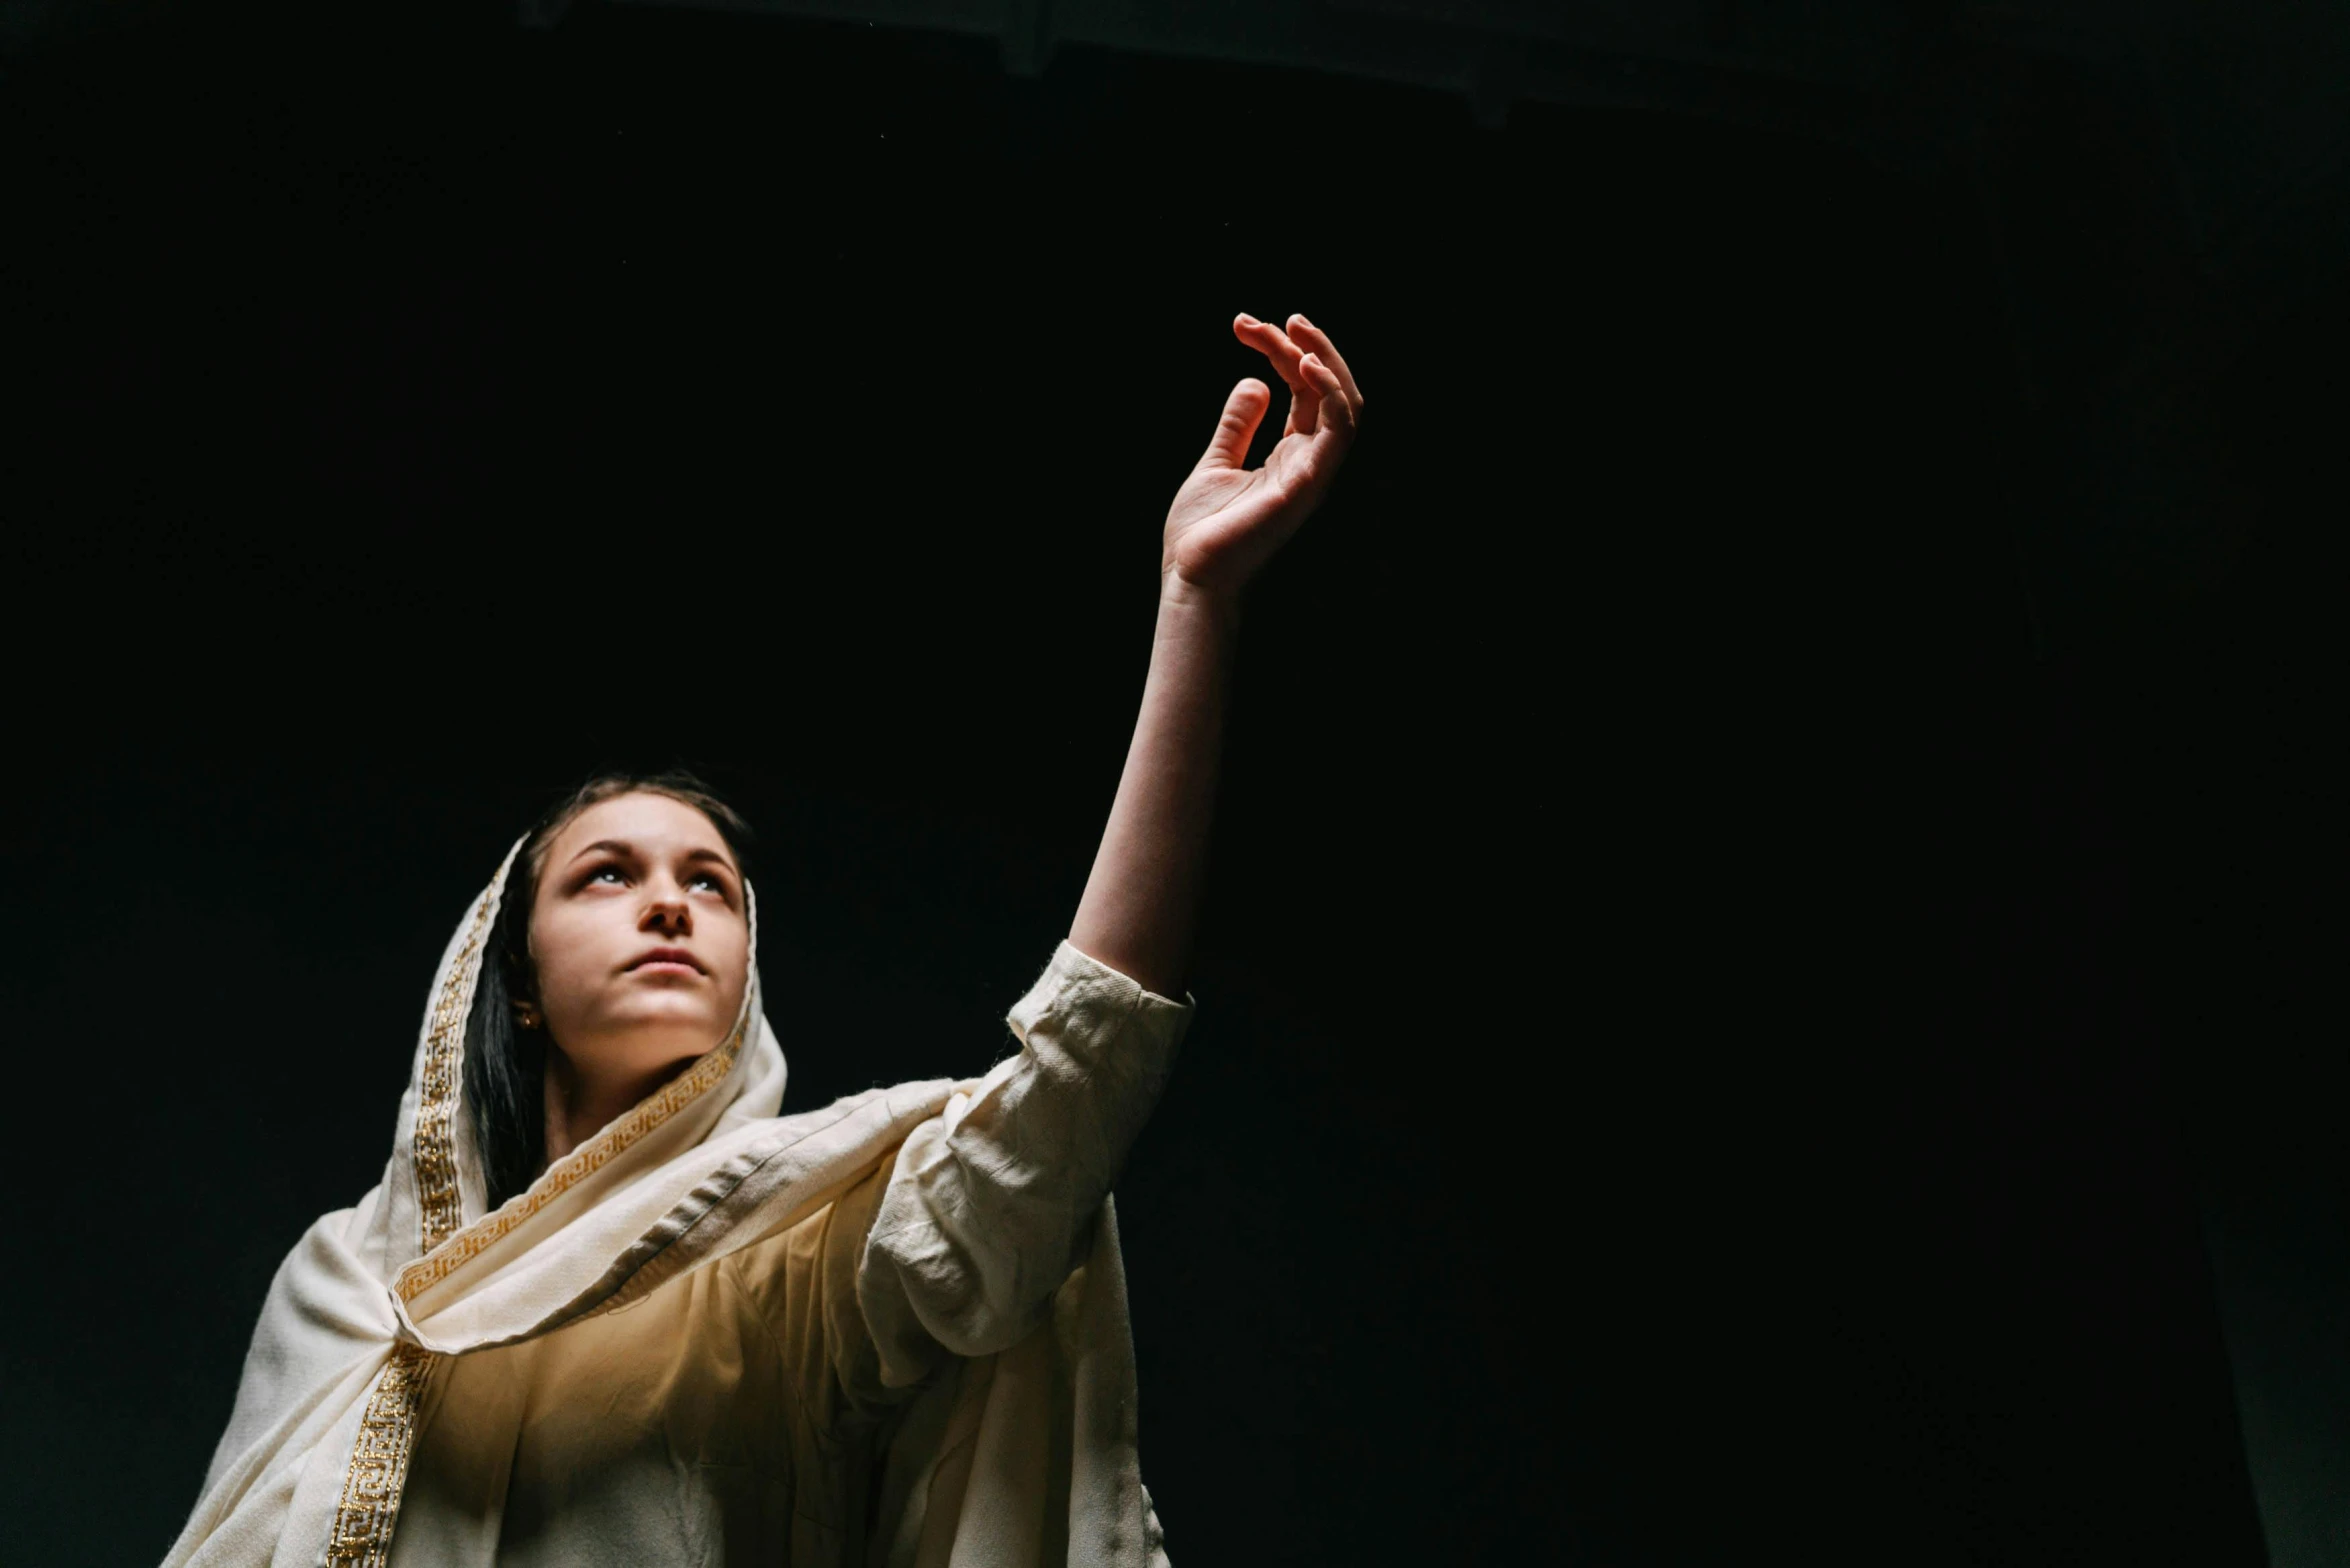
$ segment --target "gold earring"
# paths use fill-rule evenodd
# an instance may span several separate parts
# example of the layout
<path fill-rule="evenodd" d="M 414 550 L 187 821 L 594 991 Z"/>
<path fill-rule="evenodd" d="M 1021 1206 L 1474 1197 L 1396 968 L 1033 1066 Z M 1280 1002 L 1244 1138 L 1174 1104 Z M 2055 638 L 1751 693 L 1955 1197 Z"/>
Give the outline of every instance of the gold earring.
<path fill-rule="evenodd" d="M 539 1026 L 539 1019 L 535 1008 L 527 1005 L 517 1007 L 516 1018 L 518 1026 L 526 1030 L 536 1030 Z"/>

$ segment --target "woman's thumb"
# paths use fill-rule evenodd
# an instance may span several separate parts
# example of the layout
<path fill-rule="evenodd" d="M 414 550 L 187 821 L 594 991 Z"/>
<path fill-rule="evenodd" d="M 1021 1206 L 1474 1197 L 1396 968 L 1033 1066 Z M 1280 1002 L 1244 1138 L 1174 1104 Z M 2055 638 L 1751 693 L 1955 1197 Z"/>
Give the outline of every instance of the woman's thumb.
<path fill-rule="evenodd" d="M 1201 461 L 1201 466 L 1237 468 L 1244 466 L 1250 444 L 1271 399 L 1270 389 L 1259 379 L 1245 378 L 1236 385 L 1227 398 L 1214 435 Z"/>

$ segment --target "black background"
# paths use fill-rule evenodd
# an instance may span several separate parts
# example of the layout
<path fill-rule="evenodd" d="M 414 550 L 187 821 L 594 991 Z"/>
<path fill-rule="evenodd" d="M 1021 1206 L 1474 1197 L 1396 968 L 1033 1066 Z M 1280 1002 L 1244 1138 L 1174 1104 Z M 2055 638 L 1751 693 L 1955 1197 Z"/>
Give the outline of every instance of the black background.
<path fill-rule="evenodd" d="M 2196 1106 L 2232 1094 L 2290 1147 L 2327 1114 L 2260 1064 L 2322 1053 L 2320 965 L 2339 937 L 2333 597 L 2339 313 L 2302 314 L 2197 374 L 2210 469 L 2245 520 L 2233 550 L 2160 593 L 2101 564 L 2057 427 L 2017 387 L 2018 316 L 2125 286 L 2131 239 L 2052 181 L 2042 260 L 2076 292 L 2016 299 L 1962 175 L 1701 119 L 1519 103 L 1496 131 L 1441 94 L 1297 72 L 1071 50 L 1023 82 L 984 43 L 844 25 L 587 8 L 555 28 L 287 7 L 203 19 L 153 8 L 56 43 L 8 82 L 9 313 L 12 788 L 5 829 L 19 1263 L 4 1346 L 9 1561 L 115 1563 L 159 1558 L 193 1499 L 268 1277 L 301 1228 L 378 1178 L 428 976 L 454 919 L 543 800 L 599 764 L 697 766 L 759 827 L 765 985 L 801 1109 L 874 1082 L 980 1071 L 1009 1044 L 998 1020 L 1065 931 L 1115 779 L 1149 647 L 1158 525 L 1236 378 L 1263 370 L 1227 324 L 1303 310 L 1334 334 L 1369 398 L 1360 443 L 1328 505 L 1251 594 L 1190 1043 L 1119 1190 L 1143 1387 L 1146 1470 L 1177 1561 L 1719 1562 L 1768 1547 L 1818 1561 L 2262 1561 L 2197 1216 Z"/>

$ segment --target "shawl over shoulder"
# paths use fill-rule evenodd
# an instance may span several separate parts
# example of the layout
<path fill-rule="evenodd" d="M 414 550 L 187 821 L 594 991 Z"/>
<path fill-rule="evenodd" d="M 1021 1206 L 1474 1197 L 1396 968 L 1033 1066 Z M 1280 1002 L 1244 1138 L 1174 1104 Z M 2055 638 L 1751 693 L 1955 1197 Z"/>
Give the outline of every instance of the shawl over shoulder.
<path fill-rule="evenodd" d="M 837 1198 L 880 1191 L 854 1264 L 853 1308 L 878 1388 L 897 1391 L 890 1419 L 865 1425 L 847 1464 L 795 1483 L 849 1488 L 858 1506 L 827 1499 L 828 1511 L 863 1521 L 842 1559 L 888 1568 L 1164 1568 L 1159 1528 L 1136 1467 L 1135 1376 L 1110 1182 L 1161 1084 L 1190 1013 L 1065 945 L 1009 1019 L 1022 1048 L 978 1081 L 914 1083 L 852 1095 L 820 1110 L 779 1117 L 786 1064 L 759 1000 L 755 960 L 741 1015 L 718 1048 L 543 1173 L 527 1190 L 490 1213 L 463 1093 L 465 1023 L 517 843 L 453 936 L 436 973 L 384 1179 L 355 1206 L 316 1221 L 279 1268 L 254 1335 L 231 1419 L 167 1568 L 259 1564 L 386 1568 L 419 1435 L 430 1427 L 458 1357 L 531 1342 L 632 1305 L 822 1214 Z M 473 1560 L 496 1561 L 495 1531 Z"/>

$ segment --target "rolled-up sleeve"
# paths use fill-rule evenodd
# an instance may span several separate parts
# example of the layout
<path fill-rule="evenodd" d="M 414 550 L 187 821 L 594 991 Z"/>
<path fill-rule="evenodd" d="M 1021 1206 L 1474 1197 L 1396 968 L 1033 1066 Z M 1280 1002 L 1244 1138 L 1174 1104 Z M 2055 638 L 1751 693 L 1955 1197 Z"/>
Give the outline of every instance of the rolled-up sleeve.
<path fill-rule="evenodd" d="M 987 1355 L 1016 1343 L 1039 1322 L 1054 1292 L 1077 1264 L 1101 1205 L 1160 1092 L 1194 1008 L 1162 997 L 1063 942 L 1037 982 L 1007 1016 L 1021 1048 L 906 1139 L 881 1194 L 857 1271 L 856 1296 L 887 1389 L 920 1381 L 946 1352 L 962 1356 Z"/>

